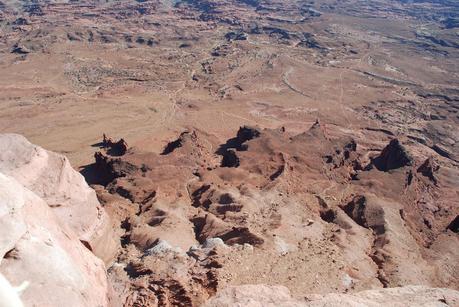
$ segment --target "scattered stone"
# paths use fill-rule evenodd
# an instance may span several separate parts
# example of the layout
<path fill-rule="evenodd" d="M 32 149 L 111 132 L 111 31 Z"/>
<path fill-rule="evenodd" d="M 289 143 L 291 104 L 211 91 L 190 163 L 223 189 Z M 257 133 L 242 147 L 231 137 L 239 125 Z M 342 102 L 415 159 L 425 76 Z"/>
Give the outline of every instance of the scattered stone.
<path fill-rule="evenodd" d="M 435 177 L 435 173 L 439 170 L 440 166 L 435 162 L 433 158 L 427 158 L 422 165 L 418 167 L 417 172 L 428 178 L 437 185 L 437 178 Z"/>
<path fill-rule="evenodd" d="M 221 238 L 207 238 L 203 245 L 204 248 L 213 248 L 217 246 L 226 246 L 226 245 Z"/>
<path fill-rule="evenodd" d="M 229 32 L 225 34 L 225 38 L 227 41 L 242 40 L 247 40 L 247 36 L 244 32 L 240 31 L 235 31 L 237 32 Z"/>
<path fill-rule="evenodd" d="M 172 247 L 167 241 L 163 240 L 159 240 L 154 246 L 146 251 L 146 254 L 151 255 L 157 255 L 171 253 L 175 253 L 179 254 L 184 252 L 178 247 Z"/>
<path fill-rule="evenodd" d="M 24 46 L 23 46 L 16 44 L 11 48 L 11 53 L 23 55 L 29 54 L 30 52 L 30 50 Z"/>

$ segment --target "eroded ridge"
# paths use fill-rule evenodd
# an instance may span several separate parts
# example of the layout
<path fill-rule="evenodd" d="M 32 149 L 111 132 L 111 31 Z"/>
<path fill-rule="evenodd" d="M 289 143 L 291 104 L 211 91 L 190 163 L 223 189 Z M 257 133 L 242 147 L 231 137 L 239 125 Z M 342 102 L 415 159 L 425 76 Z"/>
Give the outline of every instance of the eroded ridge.
<path fill-rule="evenodd" d="M 127 305 L 158 304 L 199 305 L 227 285 L 274 282 L 289 287 L 294 294 L 312 291 L 320 284 L 323 292 L 360 290 L 370 287 L 392 287 L 415 283 L 433 286 L 456 287 L 457 266 L 447 260 L 457 256 L 457 204 L 450 201 L 455 188 L 450 181 L 457 176 L 457 170 L 440 161 L 411 152 L 400 139 L 386 140 L 388 145 L 378 152 L 369 151 L 350 136 L 331 136 L 323 123 L 318 121 L 302 133 L 293 135 L 284 128 L 266 129 L 242 126 L 234 137 L 219 145 L 218 139 L 196 129 L 182 133 L 178 139 L 167 144 L 161 154 L 129 147 L 122 155 L 113 155 L 107 147 L 96 154 L 95 169 L 99 170 L 99 185 L 95 186 L 100 200 L 115 222 L 122 246 L 115 263 L 109 270 L 111 280 Z M 295 273 L 276 269 L 285 266 L 296 267 Z M 237 164 L 227 165 L 229 151 Z M 309 283 L 295 283 L 298 278 Z"/>

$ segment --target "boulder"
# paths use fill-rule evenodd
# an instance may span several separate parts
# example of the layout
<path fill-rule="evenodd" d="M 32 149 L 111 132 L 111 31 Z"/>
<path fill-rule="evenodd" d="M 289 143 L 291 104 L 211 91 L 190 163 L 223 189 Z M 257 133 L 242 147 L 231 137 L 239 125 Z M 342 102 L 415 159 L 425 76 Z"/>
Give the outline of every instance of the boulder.
<path fill-rule="evenodd" d="M 422 165 L 418 167 L 417 172 L 420 173 L 434 183 L 437 184 L 438 180 L 436 176 L 436 171 L 437 173 L 440 168 L 440 166 L 436 163 L 432 157 L 426 159 Z"/>

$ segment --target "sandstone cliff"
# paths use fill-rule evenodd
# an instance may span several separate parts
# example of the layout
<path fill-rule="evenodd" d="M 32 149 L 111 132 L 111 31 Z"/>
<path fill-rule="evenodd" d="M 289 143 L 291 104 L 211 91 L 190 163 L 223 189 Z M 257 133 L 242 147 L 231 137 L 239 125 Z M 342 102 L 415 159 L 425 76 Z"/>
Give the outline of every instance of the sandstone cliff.
<path fill-rule="evenodd" d="M 65 224 L 76 234 L 78 238 L 100 258 L 107 262 L 113 258 L 116 246 L 109 219 L 107 215 L 98 202 L 95 192 L 87 184 L 84 178 L 74 170 L 65 156 L 54 153 L 32 144 L 22 136 L 14 134 L 1 134 L 0 139 L 0 172 L 13 178 L 26 188 L 33 192 L 45 201 L 61 224 Z"/>
<path fill-rule="evenodd" d="M 88 186 L 81 175 L 73 169 L 65 157 L 45 150 L 30 143 L 22 136 L 10 134 L 2 134 L 0 141 L 0 271 L 12 285 L 17 286 L 25 282 L 29 284 L 20 296 L 26 306 L 109 306 L 110 287 L 107 280 L 104 262 L 95 255 L 108 261 L 113 257 L 116 246 L 109 219 L 104 210 L 100 205 L 93 190 Z"/>

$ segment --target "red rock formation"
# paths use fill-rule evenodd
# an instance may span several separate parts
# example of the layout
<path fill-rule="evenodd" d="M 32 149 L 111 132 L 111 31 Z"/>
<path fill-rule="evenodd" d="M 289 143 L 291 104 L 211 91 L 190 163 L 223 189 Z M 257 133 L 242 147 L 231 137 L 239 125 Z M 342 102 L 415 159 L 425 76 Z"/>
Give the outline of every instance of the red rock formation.
<path fill-rule="evenodd" d="M 285 277 L 288 272 L 273 274 L 274 268 L 282 265 L 295 267 L 295 276 L 312 282 L 313 276 L 322 276 L 331 291 L 345 291 L 380 286 L 389 287 L 417 283 L 431 286 L 456 287 L 458 266 L 449 264 L 447 260 L 459 256 L 455 243 L 459 240 L 456 233 L 444 231 L 458 213 L 458 207 L 448 201 L 454 188 L 450 183 L 455 171 L 446 167 L 438 168 L 429 163 L 413 167 L 426 158 L 414 156 L 397 141 L 392 140 L 375 159 L 368 159 L 369 153 L 353 139 L 346 136 L 330 137 L 318 121 L 303 133 L 293 136 L 283 129 L 240 128 L 236 136 L 219 145 L 216 139 L 199 131 L 185 132 L 167 145 L 161 154 L 130 149 L 121 157 L 97 153 L 96 162 L 104 171 L 99 174 L 111 178 L 99 192 L 99 197 L 113 217 L 121 222 L 122 246 L 117 267 L 111 277 L 117 287 L 130 293 L 126 300 L 138 297 L 137 303 L 155 299 L 160 305 L 175 302 L 171 297 L 179 297 L 184 304 L 199 305 L 228 281 L 233 284 L 271 280 L 295 288 L 300 286 Z M 148 256 L 159 252 L 165 254 L 160 263 Z M 331 279 L 320 274 L 320 267 L 326 267 L 327 274 L 340 277 Z M 205 246 L 214 239 L 222 244 L 210 249 Z M 242 268 L 250 267 L 252 272 L 248 277 Z M 304 260 L 315 261 L 315 265 L 305 265 Z M 172 265 L 181 268 L 176 270 L 163 269 Z M 301 291 L 312 290 L 305 284 Z M 318 254 L 309 255 L 312 249 Z M 436 181 L 430 179 L 431 171 Z M 333 256 L 323 257 L 333 251 Z M 159 271 L 166 275 L 150 273 Z"/>

